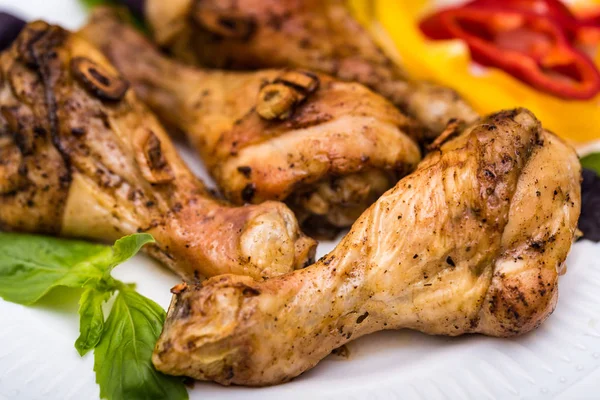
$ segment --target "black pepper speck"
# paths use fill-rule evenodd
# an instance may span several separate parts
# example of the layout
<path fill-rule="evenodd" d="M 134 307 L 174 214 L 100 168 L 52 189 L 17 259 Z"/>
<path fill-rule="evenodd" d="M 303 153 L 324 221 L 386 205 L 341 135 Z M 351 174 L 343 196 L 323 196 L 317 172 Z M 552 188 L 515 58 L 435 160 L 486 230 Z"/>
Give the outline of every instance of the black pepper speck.
<path fill-rule="evenodd" d="M 255 194 L 256 189 L 254 183 L 248 183 L 243 189 L 241 193 L 242 200 L 248 203 L 251 202 Z"/>

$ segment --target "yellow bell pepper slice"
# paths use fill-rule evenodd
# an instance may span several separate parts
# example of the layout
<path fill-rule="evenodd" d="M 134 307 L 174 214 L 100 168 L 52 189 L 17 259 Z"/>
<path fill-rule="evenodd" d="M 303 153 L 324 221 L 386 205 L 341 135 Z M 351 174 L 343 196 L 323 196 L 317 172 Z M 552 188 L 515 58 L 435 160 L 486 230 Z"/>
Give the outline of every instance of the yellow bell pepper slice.
<path fill-rule="evenodd" d="M 565 138 L 578 142 L 584 142 L 600 139 L 600 95 L 588 101 L 565 100 L 540 92 L 498 69 L 480 67 L 472 63 L 468 49 L 460 40 L 441 41 L 430 41 L 419 31 L 418 24 L 423 16 L 435 10 L 435 1 L 419 0 L 402 1 L 396 0 L 350 0 L 350 6 L 355 16 L 371 31 L 375 38 L 389 55 L 400 62 L 413 78 L 433 81 L 454 88 L 482 114 L 487 114 L 503 109 L 523 106 L 533 111 L 546 127 Z M 578 7 L 586 8 L 593 4 L 600 4 L 600 0 L 576 0 Z M 596 63 L 600 66 L 600 51 L 596 58 Z"/>

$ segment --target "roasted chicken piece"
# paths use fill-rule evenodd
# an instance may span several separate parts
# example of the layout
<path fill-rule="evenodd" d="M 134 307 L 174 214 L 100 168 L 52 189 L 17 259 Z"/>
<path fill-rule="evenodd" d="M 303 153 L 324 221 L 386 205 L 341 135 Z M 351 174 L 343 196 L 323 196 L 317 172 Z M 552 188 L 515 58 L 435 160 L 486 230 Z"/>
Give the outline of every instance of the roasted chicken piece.
<path fill-rule="evenodd" d="M 358 219 L 349 233 L 333 251 L 308 268 L 261 282 L 246 277 L 229 275 L 215 277 L 195 287 L 179 287 L 175 292 L 164 329 L 155 349 L 153 361 L 158 370 L 171 375 L 184 375 L 225 384 L 260 386 L 285 382 L 313 367 L 333 350 L 368 333 L 386 329 L 410 328 L 430 334 L 455 336 L 471 332 L 504 337 L 526 333 L 540 325 L 554 309 L 558 293 L 558 278 L 574 238 L 581 205 L 580 190 L 581 168 L 575 152 L 557 137 L 544 130 L 528 110 L 518 109 L 492 115 L 459 132 L 450 132 L 421 163 L 417 169 L 385 194 Z"/>
<path fill-rule="evenodd" d="M 302 234 L 293 213 L 283 203 L 267 202 L 257 206 L 233 207 L 212 197 L 180 159 L 163 128 L 156 119 L 137 99 L 127 83 L 97 50 L 86 41 L 58 27 L 39 21 L 26 26 L 10 49 L 0 54 L 0 229 L 109 240 L 137 232 L 150 232 L 158 243 L 146 250 L 189 281 L 224 273 L 246 274 L 257 279 L 289 272 L 309 263 L 316 243 Z"/>
<path fill-rule="evenodd" d="M 346 7 L 345 0 L 179 0 L 175 1 L 153 0 L 120 0 L 146 19 L 157 42 L 181 60 L 189 63 L 219 68 L 247 69 L 287 67 L 311 69 L 329 74 L 343 80 L 359 82 L 380 93 L 425 126 L 424 140 L 428 140 L 440 133 L 450 119 L 461 119 L 470 122 L 478 118 L 473 109 L 452 89 L 421 81 L 411 81 L 403 70 L 386 56 L 369 35 L 352 16 Z"/>
<path fill-rule="evenodd" d="M 303 221 L 309 219 L 337 227 L 349 227 L 362 212 L 402 176 L 414 169 L 420 158 L 419 147 L 408 135 L 413 133 L 414 121 L 404 116 L 389 102 L 360 84 L 338 81 L 328 76 L 301 70 L 269 70 L 247 73 L 196 69 L 179 64 L 164 57 L 141 34 L 121 19 L 115 10 L 105 8 L 96 10 L 87 26 L 80 33 L 101 49 L 130 81 L 141 98 L 165 120 L 184 131 L 197 149 L 225 197 L 236 204 L 251 203 L 257 204 L 267 200 L 285 200 Z"/>

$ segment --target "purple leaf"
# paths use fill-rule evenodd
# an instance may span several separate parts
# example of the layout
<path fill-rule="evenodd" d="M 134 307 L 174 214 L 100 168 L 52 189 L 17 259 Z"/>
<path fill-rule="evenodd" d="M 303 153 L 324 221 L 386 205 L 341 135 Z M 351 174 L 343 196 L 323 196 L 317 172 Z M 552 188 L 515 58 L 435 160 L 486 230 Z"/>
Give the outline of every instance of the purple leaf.
<path fill-rule="evenodd" d="M 119 0 L 117 1 L 124 5 L 139 19 L 144 20 L 145 14 L 145 0 Z"/>
<path fill-rule="evenodd" d="M 10 46 L 15 39 L 26 24 L 24 20 L 10 14 L 4 12 L 0 12 L 0 52 Z"/>
<path fill-rule="evenodd" d="M 593 170 L 587 169 L 583 169 L 582 196 L 582 205 L 581 216 L 579 222 L 579 228 L 584 234 L 583 240 L 584 239 L 590 240 L 596 242 L 600 242 L 600 178 Z"/>

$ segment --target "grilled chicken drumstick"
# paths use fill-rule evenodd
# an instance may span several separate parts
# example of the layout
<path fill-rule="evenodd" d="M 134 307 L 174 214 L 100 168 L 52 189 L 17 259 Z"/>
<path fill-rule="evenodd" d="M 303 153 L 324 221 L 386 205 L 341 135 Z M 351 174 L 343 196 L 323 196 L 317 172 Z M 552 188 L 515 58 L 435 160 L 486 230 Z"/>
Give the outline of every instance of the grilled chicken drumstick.
<path fill-rule="evenodd" d="M 245 274 L 257 278 L 285 273 L 306 264 L 314 251 L 315 242 L 301 233 L 293 213 L 283 203 L 267 202 L 257 206 L 233 207 L 214 199 L 182 162 L 162 127 L 103 56 L 86 41 L 60 28 L 40 21 L 27 25 L 10 49 L 0 54 L 0 229 L 109 240 L 140 231 L 152 233 L 158 243 L 147 251 L 189 280 L 225 273 Z"/>
<path fill-rule="evenodd" d="M 410 328 L 430 334 L 456 335 L 475 333 L 504 337 L 525 333 L 535 328 L 551 314 L 557 301 L 558 278 L 574 238 L 580 209 L 580 188 L 581 168 L 575 152 L 557 137 L 543 130 L 533 115 L 524 108 L 492 115 L 460 132 L 448 133 L 445 142 L 431 152 L 414 172 L 385 194 L 362 215 L 336 249 L 308 268 L 260 282 L 247 277 L 228 275 L 213 278 L 195 287 L 178 287 L 171 304 L 164 330 L 156 346 L 153 361 L 159 371 L 227 384 L 262 386 L 288 381 L 314 366 L 336 348 L 366 334 L 385 329 Z"/>
<path fill-rule="evenodd" d="M 343 80 L 360 82 L 384 96 L 428 128 L 426 139 L 430 139 L 441 132 L 451 118 L 472 122 L 479 117 L 473 109 L 452 89 L 421 81 L 410 81 L 405 72 L 391 61 L 351 15 L 343 0 L 179 0 L 175 1 L 153 0 L 120 0 L 146 19 L 155 40 L 178 58 L 192 64 L 221 68 L 246 69 L 291 67 L 309 69 L 326 73 Z"/>
<path fill-rule="evenodd" d="M 165 120 L 184 131 L 198 150 L 225 197 L 237 204 L 262 202 L 268 200 L 285 200 L 302 220 L 313 217 L 336 227 L 349 227 L 362 212 L 401 177 L 412 170 L 421 158 L 418 146 L 406 133 L 410 133 L 414 123 L 402 114 L 388 101 L 359 84 L 337 81 L 325 75 L 299 70 L 269 70 L 247 73 L 225 72 L 187 67 L 165 58 L 143 37 L 128 24 L 122 21 L 113 9 L 96 9 L 89 23 L 80 33 L 99 47 L 130 81 L 142 99 Z"/>

